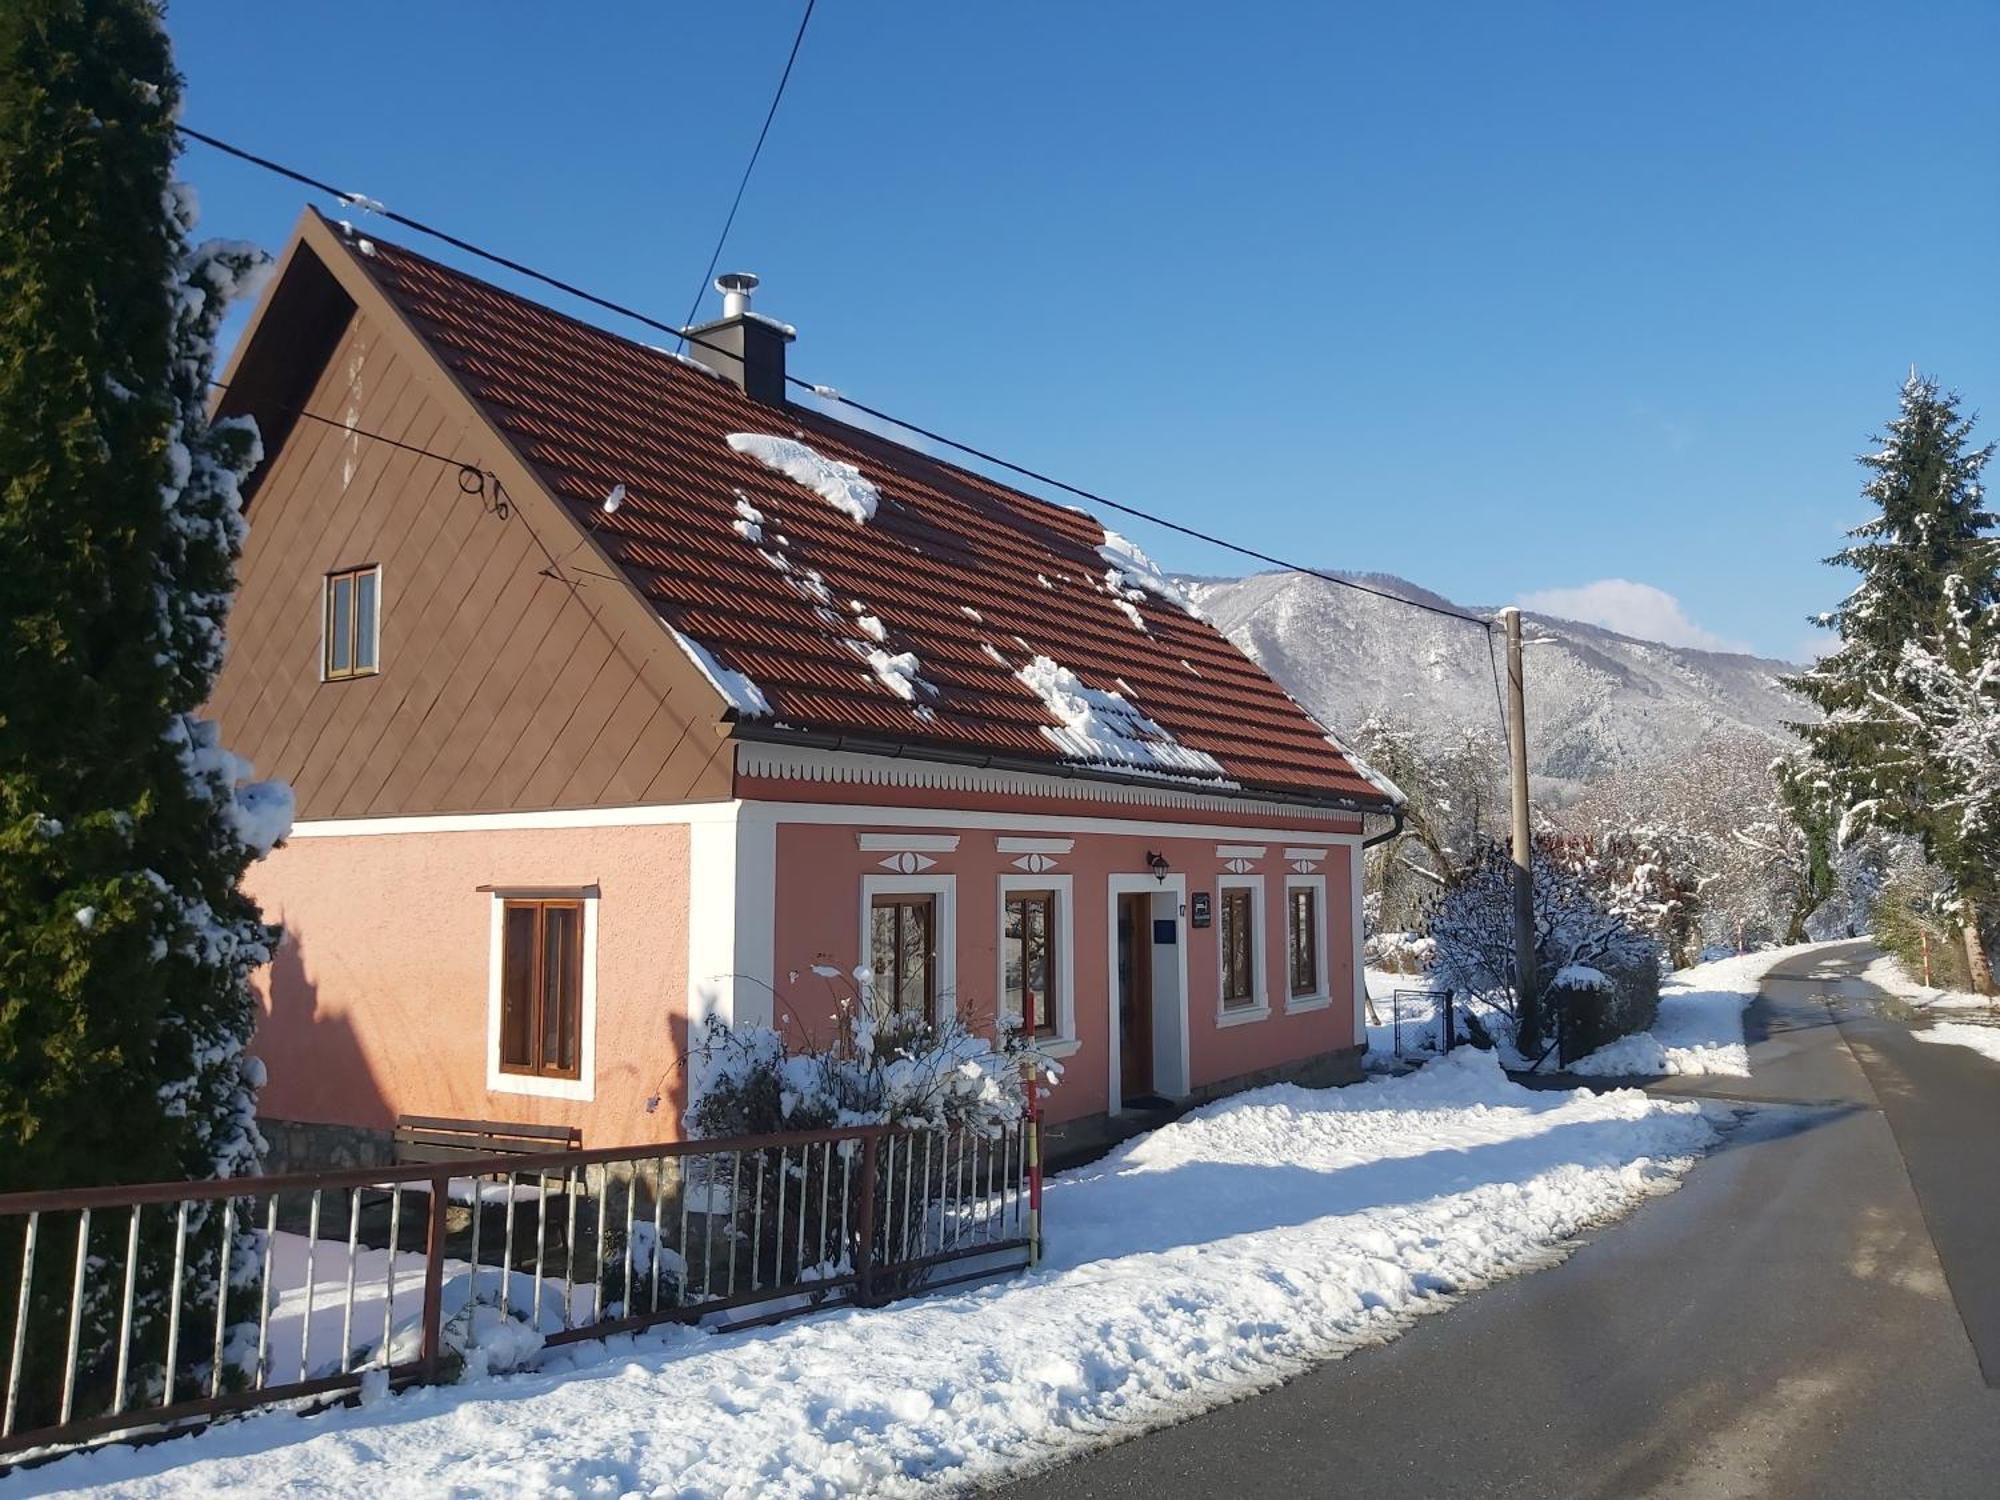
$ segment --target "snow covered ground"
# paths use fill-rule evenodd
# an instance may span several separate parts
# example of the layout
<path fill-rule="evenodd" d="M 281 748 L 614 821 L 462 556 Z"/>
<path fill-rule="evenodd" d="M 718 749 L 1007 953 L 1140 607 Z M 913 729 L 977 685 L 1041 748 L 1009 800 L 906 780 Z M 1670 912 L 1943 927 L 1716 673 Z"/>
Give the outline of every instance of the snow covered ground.
<path fill-rule="evenodd" d="M 1984 1025 L 1961 1022 L 1938 1022 L 1926 1028 L 1917 1030 L 1912 1034 L 1920 1041 L 1961 1046 L 1976 1051 L 1993 1060 L 2000 1061 L 2000 1026 Z"/>
<path fill-rule="evenodd" d="M 1050 1253 L 1041 1270 L 988 1287 L 725 1335 L 680 1329 L 555 1351 L 539 1371 L 392 1396 L 311 1417 L 266 1414 L 144 1449 L 109 1449 L 0 1479 L 0 1498 L 85 1491 L 163 1497 L 380 1493 L 409 1497 L 536 1493 L 750 1497 L 896 1494 L 976 1483 L 1179 1419 L 1278 1382 L 1308 1365 L 1396 1335 L 1412 1320 L 1489 1281 L 1557 1262 L 1576 1235 L 1671 1187 L 1714 1136 L 1702 1105 L 1627 1092 L 1529 1092 L 1507 1081 L 1491 1054 L 1465 1049 L 1410 1075 L 1327 1092 L 1275 1086 L 1212 1105 L 1049 1184 Z"/>
<path fill-rule="evenodd" d="M 1870 962 L 1862 976 L 1866 981 L 1911 1004 L 1930 1010 L 1960 1010 L 1986 1012 L 1996 1010 L 1994 1002 L 1987 997 L 1963 992 L 1948 991 L 1927 986 L 1909 976 L 1893 954 L 1883 953 Z"/>
<path fill-rule="evenodd" d="M 1677 971 L 1663 982 L 1659 1013 L 1652 1030 L 1623 1038 L 1574 1063 L 1565 1071 L 1584 1076 L 1634 1077 L 1693 1074 L 1746 1077 L 1750 1072 L 1741 1014 L 1753 999 L 1766 972 L 1783 959 L 1808 951 L 1812 944 L 1758 951 Z M 1423 989 L 1425 978 L 1370 969 L 1365 975 L 1382 1024 L 1368 1026 L 1370 1067 L 1394 1066 L 1391 992 Z M 1419 1051 L 1436 1030 L 1435 1008 L 1427 999 L 1403 1000 L 1403 1052 Z"/>
<path fill-rule="evenodd" d="M 1769 970 L 1782 960 L 1810 950 L 1811 944 L 1757 951 L 1676 971 L 1663 982 L 1658 1017 L 1650 1031 L 1622 1038 L 1571 1064 L 1567 1072 L 1587 1076 L 1647 1076 L 1693 1074 L 1746 1077 L 1751 1073 L 1741 1017 Z"/>

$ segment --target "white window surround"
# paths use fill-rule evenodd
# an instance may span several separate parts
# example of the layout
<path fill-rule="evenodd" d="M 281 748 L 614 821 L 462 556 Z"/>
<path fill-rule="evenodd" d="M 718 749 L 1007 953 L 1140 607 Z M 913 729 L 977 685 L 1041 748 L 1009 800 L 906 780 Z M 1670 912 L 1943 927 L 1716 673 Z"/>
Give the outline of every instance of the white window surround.
<path fill-rule="evenodd" d="M 1215 854 L 1218 859 L 1239 858 L 1249 860 L 1260 860 L 1267 854 L 1267 845 L 1218 844 L 1215 849 Z"/>
<path fill-rule="evenodd" d="M 1285 987 L 1285 1013 L 1290 1014 L 1330 1008 L 1332 1001 L 1329 985 L 1328 919 L 1326 905 L 1326 880 L 1324 876 L 1291 874 L 1285 877 L 1284 931 L 1285 947 L 1284 983 Z M 1300 887 L 1314 890 L 1315 954 L 1316 972 L 1314 988 L 1310 994 L 1294 997 L 1290 992 L 1290 977 L 1292 892 Z"/>
<path fill-rule="evenodd" d="M 949 873 L 929 872 L 917 874 L 866 874 L 862 875 L 858 919 L 857 965 L 872 965 L 872 907 L 876 895 L 928 894 L 934 897 L 935 997 L 940 1020 L 960 1014 L 956 977 L 956 877 Z"/>
<path fill-rule="evenodd" d="M 1057 1058 L 1070 1056 L 1080 1048 L 1075 1015 L 1074 917 L 1073 880 L 1071 874 L 1043 874 L 999 875 L 996 899 L 996 980 L 995 997 L 996 1019 L 1006 994 L 1005 922 L 1007 897 L 1015 891 L 1052 891 L 1056 898 L 1056 941 L 1049 959 L 1057 993 L 1056 1036 L 1038 1041 L 1040 1051 Z"/>
<path fill-rule="evenodd" d="M 500 1067 L 500 1040 L 502 1015 L 506 900 L 529 887 L 517 885 L 493 890 L 490 895 L 489 999 L 486 1049 L 487 1091 L 589 1102 L 594 1096 L 595 1031 L 597 990 L 596 962 L 599 896 L 593 891 L 578 887 L 583 905 L 579 1039 L 579 1076 L 574 1080 L 505 1072 Z M 534 888 L 545 894 L 557 888 L 546 884 Z"/>
<path fill-rule="evenodd" d="M 1224 875 L 1218 876 L 1216 926 L 1217 1027 L 1229 1027 L 1264 1020 L 1270 1016 L 1268 976 L 1268 938 L 1263 876 L 1258 875 Z M 1252 893 L 1251 910 L 1252 1004 L 1228 1009 L 1223 1002 L 1224 974 L 1226 963 L 1226 945 L 1223 940 L 1223 891 L 1245 888 Z"/>

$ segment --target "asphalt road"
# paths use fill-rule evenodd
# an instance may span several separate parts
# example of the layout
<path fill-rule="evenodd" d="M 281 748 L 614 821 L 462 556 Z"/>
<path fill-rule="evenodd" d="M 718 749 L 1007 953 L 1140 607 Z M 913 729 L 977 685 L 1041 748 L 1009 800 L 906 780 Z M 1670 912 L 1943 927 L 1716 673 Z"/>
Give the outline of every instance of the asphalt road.
<path fill-rule="evenodd" d="M 1005 1487 L 1018 1500 L 1224 1495 L 1235 1497 L 1672 1497 L 1678 1500 L 2000 1497 L 2000 1065 L 1961 1048 L 1915 1042 L 1895 1006 L 1857 977 L 1873 950 L 1853 943 L 1780 966 L 1746 1017 L 1752 1080 L 1679 1080 L 1660 1092 L 1730 1094 L 1756 1104 L 1682 1188 L 1594 1238 L 1559 1268 L 1505 1282 L 1415 1326 L 1396 1342 L 1317 1369 L 1286 1386 Z"/>

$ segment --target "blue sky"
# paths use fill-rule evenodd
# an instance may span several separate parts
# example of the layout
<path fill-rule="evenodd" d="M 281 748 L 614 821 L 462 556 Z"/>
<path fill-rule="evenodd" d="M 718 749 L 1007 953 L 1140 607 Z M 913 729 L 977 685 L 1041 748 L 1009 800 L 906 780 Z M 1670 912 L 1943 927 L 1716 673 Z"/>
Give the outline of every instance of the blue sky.
<path fill-rule="evenodd" d="M 1844 590 L 1820 560 L 1862 511 L 1854 463 L 1913 361 L 2000 418 L 2000 88 L 2000 5 L 1966 4 L 1185 5 L 823 0 L 723 262 L 764 276 L 759 308 L 799 325 L 793 371 L 1087 486 L 1314 565 L 1394 571 L 1470 604 L 1526 598 L 1635 628 L 1795 655 L 1814 637 L 1803 620 Z M 685 313 L 788 48 L 800 5 L 261 4 L 184 0 L 169 11 L 193 124 L 673 321 Z M 281 244 L 306 195 L 196 146 L 182 168 L 202 192 L 205 230 Z M 1129 530 L 1170 568 L 1233 573 L 1246 565 L 1134 523 Z"/>

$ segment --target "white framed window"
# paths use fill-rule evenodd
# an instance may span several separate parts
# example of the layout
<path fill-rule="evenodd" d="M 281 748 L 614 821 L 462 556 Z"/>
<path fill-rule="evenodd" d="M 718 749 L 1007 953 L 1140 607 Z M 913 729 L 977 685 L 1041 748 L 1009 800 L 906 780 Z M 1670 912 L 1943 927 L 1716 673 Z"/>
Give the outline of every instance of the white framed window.
<path fill-rule="evenodd" d="M 1215 919 L 1217 939 L 1218 1024 L 1227 1026 L 1261 1020 L 1269 1015 L 1263 876 L 1255 875 L 1224 875 L 1218 878 Z"/>
<path fill-rule="evenodd" d="M 1075 1017 L 1073 883 L 1070 874 L 1000 875 L 997 896 L 998 971 L 996 991 L 999 1016 L 1018 1026 L 1024 986 L 1032 986 L 1036 997 L 1038 1043 L 1043 1052 L 1062 1057 L 1078 1048 Z"/>
<path fill-rule="evenodd" d="M 1326 883 L 1324 875 L 1288 875 L 1284 881 L 1285 894 L 1286 1012 L 1291 1013 L 1321 1009 L 1331 1005 L 1327 932 Z"/>
<path fill-rule="evenodd" d="M 938 1022 L 957 1014 L 955 875 L 925 873 L 921 874 L 872 874 L 863 876 L 859 914 L 859 961 L 874 973 L 869 992 L 879 1014 L 916 1013 Z"/>
<path fill-rule="evenodd" d="M 586 1101 L 593 1099 L 598 892 L 593 888 L 491 889 L 487 1087 L 489 1091 Z"/>
<path fill-rule="evenodd" d="M 323 584 L 322 635 L 322 680 L 328 682 L 378 674 L 379 652 L 381 593 L 381 569 L 379 564 L 337 570 L 324 576 Z"/>

